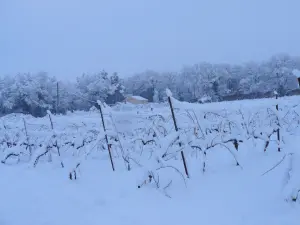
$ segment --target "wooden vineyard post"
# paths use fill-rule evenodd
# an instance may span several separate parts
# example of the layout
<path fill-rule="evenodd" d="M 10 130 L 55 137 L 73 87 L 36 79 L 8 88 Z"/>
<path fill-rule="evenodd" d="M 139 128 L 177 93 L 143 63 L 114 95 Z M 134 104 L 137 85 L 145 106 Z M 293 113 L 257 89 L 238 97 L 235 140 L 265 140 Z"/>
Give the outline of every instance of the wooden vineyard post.
<path fill-rule="evenodd" d="M 55 144 L 52 146 L 55 146 L 57 150 L 58 156 L 61 158 L 61 154 L 60 153 L 60 148 L 58 144 L 57 137 L 54 133 L 55 140 Z M 54 127 L 50 111 L 48 114 L 51 126 L 52 131 L 54 132 Z M 62 158 L 61 160 L 61 164 L 62 168 L 64 168 L 64 164 L 62 160 Z"/>
<path fill-rule="evenodd" d="M 281 150 L 280 145 L 280 128 L 278 127 L 277 132 L 278 149 L 278 152 L 282 151 Z M 279 127 L 280 126 L 279 121 L 279 117 L 278 115 L 279 111 L 279 107 L 277 102 L 276 106 L 277 114 L 278 125 Z M 275 95 L 277 101 L 278 98 L 278 94 L 275 90 Z"/>
<path fill-rule="evenodd" d="M 57 96 L 56 103 L 56 114 L 60 113 L 59 112 L 59 108 L 58 110 L 59 106 L 59 84 L 57 81 L 57 94 L 56 98 Z"/>
<path fill-rule="evenodd" d="M 168 96 L 168 99 L 171 111 L 174 125 L 176 132 L 178 131 L 177 123 L 176 120 L 173 108 L 172 102 L 170 96 Z"/>
<path fill-rule="evenodd" d="M 107 145 L 108 150 L 111 164 L 113 172 L 114 170 L 115 172 L 115 169 L 112 157 L 111 150 L 111 145 L 109 144 L 107 135 L 106 130 L 104 119 L 101 105 L 101 102 L 98 102 L 99 107 L 102 121 L 103 129 L 105 133 L 105 138 Z"/>
<path fill-rule="evenodd" d="M 27 128 L 26 122 L 24 118 L 23 119 L 24 127 L 26 136 L 27 146 L 28 147 L 25 147 L 29 149 L 30 159 L 32 155 L 32 150 L 30 142 L 28 133 Z"/>
<path fill-rule="evenodd" d="M 172 115 L 174 126 L 177 133 L 178 131 L 178 129 L 175 116 L 173 107 L 170 95 L 168 95 L 168 100 L 170 107 Z M 185 158 L 183 150 L 181 150 L 181 155 L 185 171 L 186 174 L 189 179 L 189 175 L 187 167 Z M 179 142 L 180 147 L 181 146 L 181 142 Z"/>

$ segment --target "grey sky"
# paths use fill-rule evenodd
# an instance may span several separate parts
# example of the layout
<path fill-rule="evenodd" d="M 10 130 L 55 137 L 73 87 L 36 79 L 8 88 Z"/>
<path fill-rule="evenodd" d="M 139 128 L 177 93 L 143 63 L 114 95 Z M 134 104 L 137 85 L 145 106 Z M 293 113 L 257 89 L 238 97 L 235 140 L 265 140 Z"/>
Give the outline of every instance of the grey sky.
<path fill-rule="evenodd" d="M 53 75 L 72 78 L 85 72 L 94 72 L 105 69 L 111 72 L 116 71 L 125 76 L 148 69 L 153 69 L 159 71 L 178 70 L 185 64 L 192 64 L 202 61 L 239 63 L 251 60 L 259 60 L 266 59 L 275 53 L 285 52 L 294 55 L 300 55 L 300 18 L 299 14 L 300 6 L 300 0 L 127 0 L 0 0 L 0 75 L 11 74 L 19 72 L 29 72 L 46 71 Z"/>

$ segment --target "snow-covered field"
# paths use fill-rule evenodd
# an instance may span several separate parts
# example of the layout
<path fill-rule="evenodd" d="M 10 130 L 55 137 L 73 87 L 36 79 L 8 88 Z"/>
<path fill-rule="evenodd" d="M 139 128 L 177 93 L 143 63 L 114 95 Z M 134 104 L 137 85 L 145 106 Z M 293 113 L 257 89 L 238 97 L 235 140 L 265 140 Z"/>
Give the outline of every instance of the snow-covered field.
<path fill-rule="evenodd" d="M 168 103 L 137 106 L 123 103 L 112 108 L 102 106 L 107 133 L 103 131 L 100 113 L 96 110 L 88 112 L 76 112 L 65 115 L 49 115 L 44 118 L 34 118 L 28 115 L 12 114 L 1 118 L 0 131 L 0 151 L 2 162 L 0 166 L 0 225 L 85 225 L 102 224 L 139 225 L 196 224 L 225 225 L 298 225 L 300 220 L 300 154 L 299 150 L 300 134 L 300 97 L 286 97 L 278 100 L 274 99 L 251 100 L 205 104 L 189 104 L 172 99 L 176 121 L 179 129 L 176 133 Z M 113 172 L 105 138 L 106 133 L 115 169 Z M 184 153 L 189 179 L 185 172 L 181 152 Z M 276 141 L 278 127 L 280 132 L 280 142 Z M 278 103 L 279 111 L 275 110 Z M 50 118 L 53 124 L 52 130 Z"/>

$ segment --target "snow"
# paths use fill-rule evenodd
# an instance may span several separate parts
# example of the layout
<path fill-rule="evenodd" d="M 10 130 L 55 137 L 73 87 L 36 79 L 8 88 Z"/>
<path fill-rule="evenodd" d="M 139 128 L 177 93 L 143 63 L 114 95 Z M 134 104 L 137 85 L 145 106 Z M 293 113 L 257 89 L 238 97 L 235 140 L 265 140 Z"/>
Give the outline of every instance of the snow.
<path fill-rule="evenodd" d="M 295 70 L 294 68 L 293 73 L 298 79 L 300 76 L 300 71 L 296 69 Z"/>
<path fill-rule="evenodd" d="M 103 104 L 100 100 L 97 100 L 97 104 L 101 107 Z"/>
<path fill-rule="evenodd" d="M 166 92 L 167 97 L 172 97 L 172 93 L 170 89 L 168 89 L 167 87 Z"/>
<path fill-rule="evenodd" d="M 137 100 L 147 100 L 147 99 L 140 96 L 129 96 Z"/>
<path fill-rule="evenodd" d="M 19 160 L 12 158 L 0 164 L 1 177 L 0 182 L 0 225 L 41 225 L 45 224 L 58 225 L 128 224 L 151 225 L 181 224 L 240 225 L 299 225 L 300 200 L 294 201 L 300 189 L 300 155 L 297 142 L 300 136 L 299 98 L 295 96 L 278 98 L 201 104 L 192 104 L 172 99 L 179 131 L 175 132 L 168 104 L 127 105 L 121 104 L 103 110 L 105 122 L 116 170 L 112 171 L 99 112 L 95 111 L 69 113 L 65 115 L 51 115 L 54 131 L 51 128 L 49 117 L 37 118 L 21 114 L 11 114 L 1 118 L 0 134 L 0 156 L 4 160 L 8 153 L 19 153 Z M 33 165 L 38 155 L 42 153 L 56 141 L 60 147 L 61 158 L 57 153 L 57 149 L 53 147 L 50 154 L 40 159 L 35 168 Z M 277 152 L 276 133 L 271 133 L 279 127 L 277 121 L 280 125 L 281 143 L 282 152 Z M 29 163 L 24 154 L 28 152 L 24 144 L 28 142 L 33 144 L 33 156 Z M 190 178 L 186 178 L 180 154 L 180 150 L 184 151 Z M 77 180 L 69 180 L 69 172 L 76 171 Z M 231 138 L 241 141 L 236 151 Z M 23 118 L 26 122 L 29 139 L 25 137 Z M 275 106 L 278 102 L 280 113 L 276 114 Z M 264 150 L 266 141 L 270 141 L 265 153 Z M 124 159 L 129 160 L 130 172 L 127 164 Z M 154 178 L 149 184 L 149 175 Z M 201 147 L 201 151 L 193 146 Z M 8 147 L 9 143 L 16 146 Z M 61 167 L 61 160 L 65 166 Z"/>
<path fill-rule="evenodd" d="M 204 95 L 206 96 L 204 96 L 200 98 L 200 102 L 203 103 L 208 102 L 212 100 L 210 96 Z"/>
<path fill-rule="evenodd" d="M 298 79 L 298 87 L 300 87 L 299 79 L 300 77 L 300 71 L 296 69 L 295 70 L 294 68 L 293 73 Z"/>

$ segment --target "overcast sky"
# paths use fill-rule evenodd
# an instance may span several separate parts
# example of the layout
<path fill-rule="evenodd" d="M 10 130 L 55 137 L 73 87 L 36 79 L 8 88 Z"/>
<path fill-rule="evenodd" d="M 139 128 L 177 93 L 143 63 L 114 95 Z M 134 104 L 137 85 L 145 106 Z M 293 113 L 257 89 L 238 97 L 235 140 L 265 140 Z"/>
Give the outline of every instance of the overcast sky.
<path fill-rule="evenodd" d="M 59 76 L 69 79 L 86 72 L 95 72 L 105 69 L 111 72 L 117 71 L 123 76 L 127 76 L 133 73 L 151 69 L 159 71 L 178 70 L 184 65 L 203 61 L 218 62 L 240 63 L 250 60 L 256 61 L 266 59 L 275 53 L 285 52 L 294 55 L 300 55 L 300 0 L 117 0 L 0 0 L 0 75 L 13 74 L 19 72 L 28 72 L 47 71 L 52 75 Z"/>

